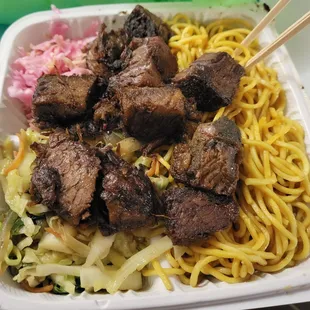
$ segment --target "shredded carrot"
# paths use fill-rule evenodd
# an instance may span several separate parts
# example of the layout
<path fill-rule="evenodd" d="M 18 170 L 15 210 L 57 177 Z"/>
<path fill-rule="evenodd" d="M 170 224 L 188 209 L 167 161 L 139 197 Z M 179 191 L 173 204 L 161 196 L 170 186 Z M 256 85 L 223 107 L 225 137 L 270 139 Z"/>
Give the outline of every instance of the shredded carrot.
<path fill-rule="evenodd" d="M 34 288 L 30 287 L 27 281 L 25 280 L 20 283 L 21 287 L 27 291 L 35 293 L 41 293 L 48 292 L 52 291 L 54 286 L 53 284 L 47 285 L 43 287 Z"/>
<path fill-rule="evenodd" d="M 23 159 L 25 154 L 26 138 L 26 134 L 24 130 L 21 130 L 21 133 L 18 135 L 19 139 L 19 149 L 17 154 L 13 161 L 3 172 L 5 176 L 11 171 L 18 168 L 21 163 Z"/>
<path fill-rule="evenodd" d="M 156 162 L 157 162 L 156 158 L 153 158 L 151 166 L 151 168 L 146 172 L 147 176 L 152 177 L 154 175 L 156 167 Z"/>
<path fill-rule="evenodd" d="M 45 231 L 54 235 L 56 238 L 61 239 L 62 239 L 62 238 L 61 234 L 52 229 L 53 228 L 48 227 L 44 229 L 46 230 Z"/>

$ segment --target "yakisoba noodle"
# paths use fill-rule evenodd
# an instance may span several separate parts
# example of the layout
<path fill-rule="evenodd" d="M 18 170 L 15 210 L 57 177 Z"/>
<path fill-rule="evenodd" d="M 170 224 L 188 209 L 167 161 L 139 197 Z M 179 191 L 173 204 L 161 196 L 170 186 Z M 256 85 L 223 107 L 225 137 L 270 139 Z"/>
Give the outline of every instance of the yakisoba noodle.
<path fill-rule="evenodd" d="M 209 122 L 225 115 L 236 122 L 242 134 L 243 152 L 243 159 L 240 169 L 240 184 L 235 197 L 240 206 L 240 216 L 237 224 L 222 232 L 216 233 L 200 246 L 181 247 L 183 257 L 176 257 L 174 249 L 166 253 L 166 257 L 172 268 L 156 268 L 144 271 L 145 277 L 160 273 L 162 280 L 164 275 L 178 275 L 181 281 L 192 286 L 197 286 L 200 274 L 211 275 L 222 282 L 235 283 L 248 280 L 256 271 L 267 272 L 276 272 L 293 265 L 309 256 L 310 211 L 306 203 L 310 202 L 309 165 L 304 143 L 304 132 L 300 124 L 284 116 L 285 97 L 275 71 L 261 63 L 249 71 L 241 80 L 239 90 L 232 104 L 213 113 L 206 113 L 204 119 Z M 233 56 L 235 48 L 241 48 L 242 54 L 235 58 L 242 66 L 257 52 L 257 41 L 246 48 L 240 44 L 249 33 L 250 26 L 245 21 L 234 19 L 215 21 L 205 27 L 191 21 L 187 16 L 178 14 L 169 23 L 176 34 L 170 39 L 169 46 L 177 58 L 180 70 L 187 68 L 192 62 L 204 53 L 224 51 Z M 168 289 L 167 280 L 163 279 Z"/>

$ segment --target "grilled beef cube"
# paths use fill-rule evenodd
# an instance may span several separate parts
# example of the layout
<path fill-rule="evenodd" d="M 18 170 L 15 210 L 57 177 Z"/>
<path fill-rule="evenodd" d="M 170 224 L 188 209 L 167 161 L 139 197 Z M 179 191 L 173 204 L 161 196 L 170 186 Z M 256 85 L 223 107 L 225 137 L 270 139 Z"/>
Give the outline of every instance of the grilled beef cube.
<path fill-rule="evenodd" d="M 156 223 L 154 215 L 156 211 L 157 198 L 151 183 L 142 170 L 138 169 L 124 161 L 108 148 L 100 150 L 98 155 L 101 159 L 102 169 L 103 174 L 101 198 L 105 203 L 107 209 L 102 212 L 107 216 L 105 220 L 101 219 L 99 221 L 103 234 L 106 235 L 119 231 L 128 231 L 142 227 L 151 226 Z"/>
<path fill-rule="evenodd" d="M 120 57 L 127 43 L 127 36 L 124 30 L 120 29 L 116 31 L 113 30 L 108 33 L 106 31 L 106 25 L 103 23 L 96 39 L 89 45 L 86 58 L 86 62 L 87 66 L 94 74 L 99 76 L 103 76 L 107 78 L 121 70 L 121 63 Z"/>
<path fill-rule="evenodd" d="M 129 46 L 124 52 L 122 56 L 124 70 L 117 75 L 110 78 L 109 89 L 115 91 L 122 87 L 131 86 L 137 86 L 142 87 L 146 86 L 153 87 L 163 86 L 163 81 L 167 81 L 175 75 L 178 69 L 176 58 L 171 52 L 169 48 L 160 37 L 153 37 L 151 38 L 139 39 L 137 38 L 133 40 Z"/>
<path fill-rule="evenodd" d="M 161 77 L 154 64 L 150 61 L 147 63 L 130 67 L 121 72 L 117 75 L 110 78 L 109 88 L 109 92 L 113 93 L 119 89 L 123 87 L 131 86 L 144 87 L 144 86 L 155 87 L 163 86 L 164 85 L 162 81 Z"/>
<path fill-rule="evenodd" d="M 223 117 L 212 123 L 200 124 L 197 128 L 192 139 L 188 144 L 183 143 L 176 146 L 173 153 L 172 162 L 171 173 L 175 178 L 178 181 L 200 189 L 211 190 L 218 194 L 225 195 L 230 195 L 235 191 L 239 177 L 239 166 L 241 162 L 241 137 L 239 129 L 234 122 L 225 117 Z"/>
<path fill-rule="evenodd" d="M 58 214 L 58 215 L 74 225 L 78 225 L 88 220 L 91 214 L 90 209 L 95 189 L 96 181 L 100 167 L 100 160 L 95 156 L 95 151 L 85 144 L 71 140 L 63 131 L 58 131 L 50 135 L 48 145 L 33 144 L 33 149 L 37 152 L 36 166 L 34 169 L 31 181 L 31 192 L 34 200 L 38 203 L 43 203 Z"/>
<path fill-rule="evenodd" d="M 245 73 L 244 68 L 237 63 L 231 56 L 224 52 L 217 53 L 209 53 L 203 55 L 191 64 L 189 68 L 180 72 L 173 78 L 173 82 L 176 86 L 180 87 L 184 95 L 188 98 L 194 97 L 196 101 L 198 109 L 204 111 L 215 111 L 222 107 L 231 104 L 239 85 L 240 79 Z"/>
<path fill-rule="evenodd" d="M 122 113 L 122 119 L 125 127 L 129 134 L 134 137 L 143 141 L 151 141 L 155 139 L 163 137 L 167 138 L 179 135 L 183 130 L 185 115 L 184 105 L 186 100 L 179 89 L 168 86 L 164 87 L 156 88 L 142 87 L 144 88 L 133 87 L 128 87 L 123 89 L 117 94 L 119 99 Z"/>
<path fill-rule="evenodd" d="M 127 66 L 132 66 L 145 63 L 149 60 L 152 60 L 164 81 L 168 81 L 170 78 L 174 77 L 178 70 L 178 67 L 176 57 L 172 54 L 168 45 L 164 42 L 162 38 L 157 36 L 158 37 L 138 38 L 134 38 L 129 45 L 125 50 L 121 57 L 123 62 L 123 66 L 124 70 Z"/>
<path fill-rule="evenodd" d="M 95 86 L 96 77 L 91 75 L 73 76 L 44 75 L 38 79 L 38 83 L 33 98 L 33 113 L 34 117 L 37 122 L 60 123 L 65 123 L 84 116 L 87 110 L 94 102 L 94 98 L 93 93 Z"/>
<path fill-rule="evenodd" d="M 239 213 L 239 207 L 230 196 L 216 195 L 209 192 L 204 192 L 190 188 L 185 187 L 183 188 L 173 188 L 168 190 L 164 195 L 163 201 L 166 209 L 166 214 L 167 218 L 166 222 L 167 232 L 175 245 L 183 245 L 187 246 L 206 239 L 210 235 L 222 230 L 228 228 L 231 223 L 237 220 Z"/>
<path fill-rule="evenodd" d="M 94 106 L 94 116 L 93 116 L 95 124 L 100 124 L 104 131 L 111 131 L 115 129 L 120 127 L 120 110 L 118 102 L 116 98 L 115 97 L 113 98 L 105 98 L 103 99 Z"/>
<path fill-rule="evenodd" d="M 150 12 L 146 9 L 139 5 L 138 4 L 135 8 L 127 18 L 124 25 L 125 30 L 129 38 L 131 39 L 135 37 L 141 38 L 148 37 L 161 36 L 166 43 L 167 43 L 169 39 L 173 34 L 169 26 L 165 23 L 158 17 Z"/>

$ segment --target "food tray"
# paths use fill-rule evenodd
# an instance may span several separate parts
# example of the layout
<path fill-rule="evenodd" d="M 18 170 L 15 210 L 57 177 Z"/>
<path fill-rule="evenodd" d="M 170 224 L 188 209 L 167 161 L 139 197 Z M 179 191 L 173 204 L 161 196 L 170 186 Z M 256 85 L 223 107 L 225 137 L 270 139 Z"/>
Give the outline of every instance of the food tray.
<path fill-rule="evenodd" d="M 172 278 L 174 292 L 167 291 L 159 278 L 150 278 L 143 291 L 139 292 L 128 291 L 123 293 L 119 292 L 113 295 L 103 294 L 91 294 L 84 293 L 79 296 L 63 296 L 47 294 L 34 294 L 23 291 L 11 278 L 9 274 L 0 277 L 0 309 L 28 310 L 42 307 L 46 310 L 63 309 L 81 310 L 98 309 L 154 309 L 162 307 L 173 309 L 199 309 L 208 306 L 213 309 L 246 309 L 263 306 L 299 302 L 308 300 L 306 288 L 310 288 L 310 259 L 297 266 L 275 274 L 265 274 L 254 276 L 251 281 L 233 285 L 213 280 L 207 281 L 202 285 L 196 288 L 189 287 Z M 54 17 L 51 11 L 31 14 L 15 22 L 6 32 L 1 40 L 0 51 L 0 137 L 9 134 L 14 134 L 22 127 L 26 127 L 26 121 L 19 109 L 16 101 L 8 98 L 7 88 L 9 84 L 10 64 L 18 57 L 17 48 L 21 46 L 27 49 L 30 42 L 35 44 L 46 39 L 50 20 Z M 308 155 L 310 151 L 310 106 L 295 68 L 285 47 L 280 47 L 267 61 L 268 65 L 274 66 L 278 73 L 280 81 L 285 89 L 288 103 L 286 115 L 297 120 L 303 125 L 306 135 L 306 143 Z M 262 19 L 263 11 L 254 6 L 227 8 L 210 8 L 199 6 L 194 6 L 189 3 L 177 3 L 164 4 L 148 4 L 146 7 L 163 18 L 182 12 L 201 21 L 206 22 L 221 18 L 230 17 L 247 19 L 255 24 Z M 69 37 L 76 38 L 82 36 L 83 32 L 94 20 L 104 21 L 109 27 L 118 28 L 123 24 L 125 17 L 124 11 L 130 12 L 135 5 L 102 5 L 100 6 L 89 6 L 63 10 L 60 17 L 69 23 L 70 27 Z M 272 25 L 266 28 L 262 33 L 259 40 L 262 47 L 273 41 L 278 36 Z M 0 207 L 3 200 L 3 196 L 0 192 Z"/>

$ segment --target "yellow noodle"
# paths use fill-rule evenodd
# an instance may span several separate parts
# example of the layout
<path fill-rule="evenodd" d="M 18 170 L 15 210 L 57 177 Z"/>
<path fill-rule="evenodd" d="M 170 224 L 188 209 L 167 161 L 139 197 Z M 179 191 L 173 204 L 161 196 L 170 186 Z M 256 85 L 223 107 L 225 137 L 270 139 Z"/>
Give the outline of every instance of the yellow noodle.
<path fill-rule="evenodd" d="M 226 116 L 235 121 L 241 132 L 243 147 L 243 161 L 240 168 L 240 185 L 237 190 L 236 198 L 240 208 L 240 216 L 236 224 L 225 231 L 217 233 L 199 246 L 192 246 L 187 250 L 186 255 L 176 260 L 171 250 L 165 256 L 172 266 L 170 274 L 178 274 L 183 271 L 178 277 L 182 283 L 194 286 L 198 285 L 201 274 L 212 276 L 221 281 L 236 283 L 248 280 L 256 271 L 276 272 L 293 265 L 309 256 L 310 248 L 310 210 L 307 205 L 310 201 L 309 161 L 305 152 L 304 133 L 302 126 L 295 121 L 289 119 L 283 115 L 286 104 L 285 96 L 274 70 L 267 67 L 261 62 L 253 68 L 241 79 L 239 89 L 232 104 L 213 113 L 208 112 L 204 114 L 203 121 L 211 121 Z M 172 52 L 178 59 L 179 71 L 188 68 L 191 62 L 200 57 L 203 53 L 225 51 L 233 57 L 235 48 L 240 48 L 243 53 L 235 59 L 242 65 L 259 50 L 256 41 L 246 48 L 240 44 L 249 32 L 251 27 L 247 22 L 236 19 L 218 20 L 204 26 L 192 21 L 186 15 L 177 14 L 169 23 L 176 34 L 169 41 Z M 170 164 L 172 149 L 160 164 Z"/>

